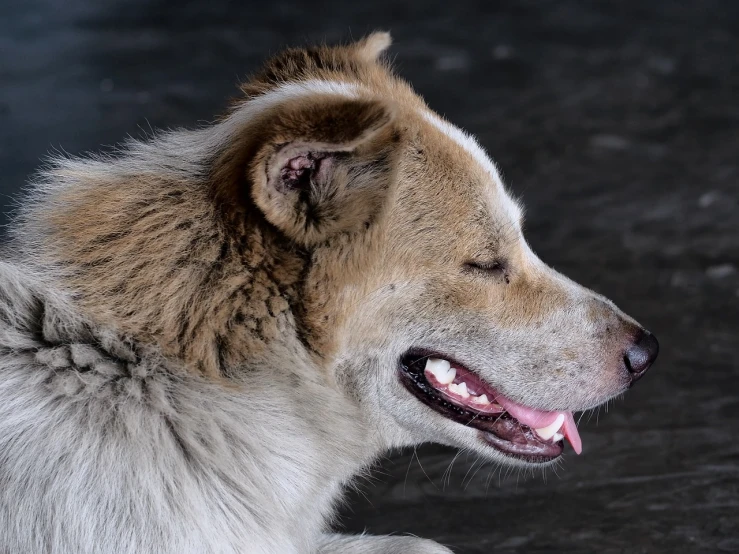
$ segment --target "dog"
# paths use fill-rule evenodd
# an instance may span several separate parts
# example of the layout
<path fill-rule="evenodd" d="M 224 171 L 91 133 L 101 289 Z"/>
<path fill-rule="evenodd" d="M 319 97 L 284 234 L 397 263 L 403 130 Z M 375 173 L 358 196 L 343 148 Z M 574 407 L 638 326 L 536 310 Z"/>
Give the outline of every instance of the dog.
<path fill-rule="evenodd" d="M 343 536 L 329 530 L 342 491 L 388 449 L 434 442 L 461 448 L 497 464 L 543 468 L 560 458 L 567 440 L 578 454 L 582 446 L 572 412 L 592 408 L 627 390 L 652 364 L 658 351 L 657 339 L 607 299 L 572 282 L 540 261 L 522 237 L 522 208 L 506 191 L 495 166 L 473 138 L 431 111 L 407 83 L 395 76 L 384 58 L 391 36 L 380 31 L 350 45 L 285 50 L 242 86 L 242 96 L 219 122 L 196 130 L 179 130 L 124 144 L 115 153 L 82 158 L 56 157 L 32 180 L 0 262 L 0 553 L 190 553 L 319 554 L 448 553 L 447 547 L 416 537 Z"/>

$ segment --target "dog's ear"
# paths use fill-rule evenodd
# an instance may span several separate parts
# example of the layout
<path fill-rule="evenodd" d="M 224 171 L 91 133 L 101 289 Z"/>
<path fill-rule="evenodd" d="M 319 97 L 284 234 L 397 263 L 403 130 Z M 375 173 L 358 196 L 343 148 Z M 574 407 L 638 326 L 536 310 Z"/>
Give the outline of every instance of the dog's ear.
<path fill-rule="evenodd" d="M 241 188 L 235 202 L 253 202 L 268 221 L 297 243 L 307 246 L 322 241 L 339 232 L 358 230 L 368 227 L 379 210 L 394 169 L 394 160 L 398 147 L 399 133 L 396 127 L 393 107 L 385 100 L 318 93 L 283 103 L 262 114 L 247 133 L 249 139 L 233 146 L 250 152 L 242 170 L 247 178 L 237 181 L 235 186 Z M 230 156 L 225 159 L 231 163 L 241 156 Z"/>
<path fill-rule="evenodd" d="M 389 48 L 392 43 L 390 32 L 376 31 L 357 42 L 352 45 L 357 57 L 366 62 L 375 62 Z"/>

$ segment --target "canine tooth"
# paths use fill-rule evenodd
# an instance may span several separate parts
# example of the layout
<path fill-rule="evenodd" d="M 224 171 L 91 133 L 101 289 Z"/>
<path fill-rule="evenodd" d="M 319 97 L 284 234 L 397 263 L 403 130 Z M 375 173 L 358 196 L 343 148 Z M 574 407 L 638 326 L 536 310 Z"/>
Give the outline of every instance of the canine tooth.
<path fill-rule="evenodd" d="M 441 359 L 431 358 L 427 359 L 425 369 L 432 373 L 436 379 L 440 384 L 447 385 L 452 383 L 456 375 L 456 370 L 452 368 L 449 361 Z"/>
<path fill-rule="evenodd" d="M 559 433 L 555 433 L 552 438 L 553 442 L 557 442 L 561 441 L 564 437 L 564 435 Z"/>
<path fill-rule="evenodd" d="M 471 401 L 478 404 L 482 404 L 486 405 L 490 404 L 490 402 L 486 394 L 483 394 L 479 396 L 473 396 Z"/>
<path fill-rule="evenodd" d="M 459 395 L 466 399 L 470 397 L 470 395 L 467 389 L 467 386 L 465 382 L 461 382 L 457 387 Z"/>
<path fill-rule="evenodd" d="M 565 418 L 564 414 L 559 414 L 555 420 L 549 425 L 543 428 L 536 429 L 536 433 L 543 439 L 548 440 L 553 437 L 555 433 L 557 433 L 562 426 Z"/>

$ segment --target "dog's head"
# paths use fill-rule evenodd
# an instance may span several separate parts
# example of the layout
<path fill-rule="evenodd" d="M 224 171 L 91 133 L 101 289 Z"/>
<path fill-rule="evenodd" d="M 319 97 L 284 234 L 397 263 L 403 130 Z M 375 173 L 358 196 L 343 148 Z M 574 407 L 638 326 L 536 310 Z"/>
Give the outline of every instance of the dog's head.
<path fill-rule="evenodd" d="M 215 192 L 224 205 L 253 202 L 267 220 L 305 259 L 293 308 L 298 333 L 324 376 L 362 407 L 390 445 L 430 440 L 469 448 L 494 459 L 520 463 L 543 463 L 559 457 L 566 437 L 579 452 L 580 443 L 572 412 L 596 406 L 628 389 L 654 361 L 658 347 L 654 337 L 603 297 L 567 279 L 543 263 L 528 246 L 522 232 L 522 208 L 505 190 L 496 168 L 475 140 L 431 111 L 405 83 L 395 77 L 378 58 L 390 41 L 384 33 L 346 47 L 288 51 L 276 58 L 244 88 L 251 98 L 241 109 L 253 110 L 248 141 L 233 144 L 222 166 L 227 169 L 236 155 L 247 156 L 248 187 L 233 188 L 234 179 L 218 179 L 230 184 Z"/>

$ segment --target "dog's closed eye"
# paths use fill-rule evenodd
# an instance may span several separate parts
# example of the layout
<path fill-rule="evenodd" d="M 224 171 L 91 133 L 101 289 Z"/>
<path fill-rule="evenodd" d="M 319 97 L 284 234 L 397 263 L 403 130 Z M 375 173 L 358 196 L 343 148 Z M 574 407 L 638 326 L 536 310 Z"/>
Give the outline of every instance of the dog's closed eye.
<path fill-rule="evenodd" d="M 497 260 L 491 261 L 470 261 L 465 263 L 463 267 L 464 271 L 470 273 L 475 273 L 481 276 L 488 277 L 493 277 L 499 279 L 504 279 L 506 283 L 510 282 L 506 265 L 503 261 Z"/>

